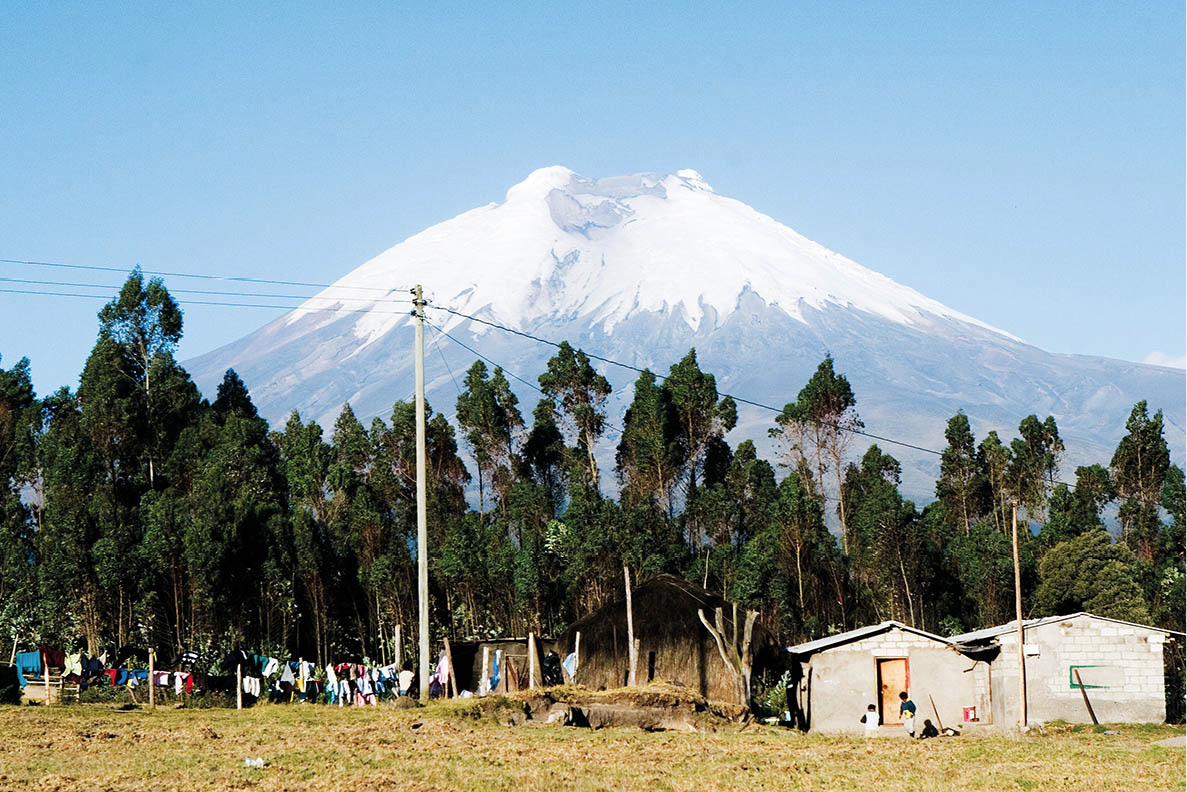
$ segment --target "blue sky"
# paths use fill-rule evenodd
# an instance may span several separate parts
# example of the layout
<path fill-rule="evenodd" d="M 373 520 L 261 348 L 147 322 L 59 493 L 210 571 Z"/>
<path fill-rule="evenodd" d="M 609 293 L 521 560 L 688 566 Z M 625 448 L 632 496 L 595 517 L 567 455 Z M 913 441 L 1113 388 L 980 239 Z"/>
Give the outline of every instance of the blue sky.
<path fill-rule="evenodd" d="M 841 254 L 1049 350 L 1143 360 L 1153 353 L 1181 359 L 1185 351 L 1185 52 L 1183 3 L 1008 3 L 534 4 L 423 6 L 408 4 L 202 4 L 200 12 L 147 3 L 9 4 L 0 20 L 0 258 L 329 282 L 423 227 L 494 200 L 538 166 L 564 164 L 591 177 L 695 167 L 718 192 L 742 200 Z M 0 367 L 30 356 L 39 393 L 76 381 L 95 337 L 100 301 L 0 293 Z M 280 312 L 190 306 L 180 356 L 189 357 L 235 340 Z M 1 277 L 120 283 L 123 278 L 0 264 Z"/>

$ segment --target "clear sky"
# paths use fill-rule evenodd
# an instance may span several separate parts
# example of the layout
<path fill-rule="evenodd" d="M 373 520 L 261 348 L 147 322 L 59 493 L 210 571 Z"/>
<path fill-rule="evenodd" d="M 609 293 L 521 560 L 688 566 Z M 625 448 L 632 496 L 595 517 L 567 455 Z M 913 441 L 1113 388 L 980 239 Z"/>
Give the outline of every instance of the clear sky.
<path fill-rule="evenodd" d="M 1181 359 L 1185 351 L 1185 54 L 1183 2 L 929 3 L 574 4 L 229 4 L 9 3 L 0 17 L 0 258 L 328 282 L 434 222 L 494 200 L 537 167 L 559 163 L 593 177 L 694 167 L 719 193 L 737 198 L 843 255 L 1046 349 L 1131 359 Z M 75 384 L 95 337 L 100 301 L 0 293 L 0 367 L 30 356 L 39 393 Z M 189 306 L 180 357 L 190 357 L 237 339 L 281 312 Z M 0 277 L 110 283 L 109 297 L 123 277 L 0 264 Z M 167 278 L 170 287 L 206 287 Z"/>

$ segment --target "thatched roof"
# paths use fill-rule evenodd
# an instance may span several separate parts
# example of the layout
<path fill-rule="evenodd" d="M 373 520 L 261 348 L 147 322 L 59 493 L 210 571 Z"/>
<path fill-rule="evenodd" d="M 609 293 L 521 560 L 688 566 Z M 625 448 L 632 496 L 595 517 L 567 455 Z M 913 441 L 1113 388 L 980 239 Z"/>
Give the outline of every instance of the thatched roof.
<path fill-rule="evenodd" d="M 721 607 L 727 639 L 733 636 L 734 604 L 678 576 L 660 574 L 638 583 L 632 590 L 634 631 L 640 642 L 638 682 L 648 682 L 650 655 L 655 652 L 655 676 L 688 686 L 711 698 L 727 700 L 731 682 L 712 638 L 697 616 L 702 609 L 710 623 L 714 623 L 714 610 Z M 580 665 L 577 680 L 588 687 L 617 687 L 623 684 L 627 658 L 625 595 L 572 625 L 556 639 L 556 648 L 562 657 L 573 651 L 577 632 L 581 633 Z M 750 651 L 756 670 L 777 653 L 776 641 L 768 629 L 756 622 L 753 628 Z M 738 618 L 744 627 L 744 608 L 738 607 Z M 743 637 L 739 628 L 738 642 L 739 648 Z"/>

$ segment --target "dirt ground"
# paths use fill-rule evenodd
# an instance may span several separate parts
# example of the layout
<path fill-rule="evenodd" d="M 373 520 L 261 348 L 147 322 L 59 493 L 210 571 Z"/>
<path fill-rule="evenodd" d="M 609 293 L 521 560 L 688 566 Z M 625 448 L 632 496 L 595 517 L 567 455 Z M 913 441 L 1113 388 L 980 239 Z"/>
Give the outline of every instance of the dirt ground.
<path fill-rule="evenodd" d="M 0 707 L 5 747 L 0 752 L 0 790 L 433 790 L 834 790 L 1163 790 L 1184 789 L 1185 749 L 1154 744 L 1184 732 L 1168 726 L 1119 726 L 1119 734 L 1106 734 L 1091 727 L 1053 726 L 1029 736 L 960 737 L 922 741 L 807 736 L 775 727 L 752 725 L 742 730 L 687 734 L 623 728 L 595 730 L 568 727 L 502 726 L 476 706 L 455 701 L 408 711 L 388 707 L 351 709 L 309 705 L 263 706 L 244 711 L 159 708 L 122 711 L 110 704 Z M 263 758 L 264 768 L 246 768 L 244 757 Z"/>

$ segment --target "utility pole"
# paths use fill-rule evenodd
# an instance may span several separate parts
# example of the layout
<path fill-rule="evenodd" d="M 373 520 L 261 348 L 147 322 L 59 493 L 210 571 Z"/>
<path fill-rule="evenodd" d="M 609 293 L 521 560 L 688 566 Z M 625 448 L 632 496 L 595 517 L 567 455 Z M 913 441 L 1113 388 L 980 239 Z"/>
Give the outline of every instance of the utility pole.
<path fill-rule="evenodd" d="M 413 297 L 415 324 L 415 405 L 416 427 L 416 480 L 419 628 L 419 686 L 421 701 L 427 700 L 429 692 L 429 616 L 428 591 L 427 535 L 425 419 L 424 370 L 424 304 L 422 288 L 418 283 L 412 291 Z"/>
<path fill-rule="evenodd" d="M 1014 501 L 1012 511 L 1012 539 L 1017 629 L 1018 656 L 1019 674 L 1018 678 L 1020 711 L 1019 720 L 1020 729 L 1025 730 L 1027 726 L 1027 711 L 1026 678 L 1024 644 L 1024 630 L 1023 625 L 1018 536 L 1018 503 Z"/>

